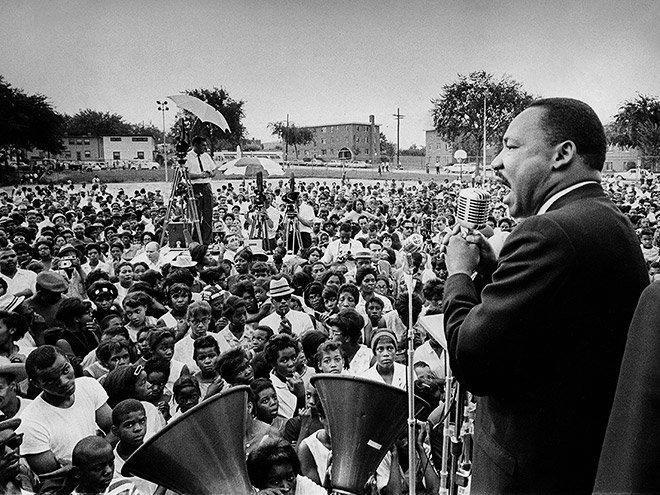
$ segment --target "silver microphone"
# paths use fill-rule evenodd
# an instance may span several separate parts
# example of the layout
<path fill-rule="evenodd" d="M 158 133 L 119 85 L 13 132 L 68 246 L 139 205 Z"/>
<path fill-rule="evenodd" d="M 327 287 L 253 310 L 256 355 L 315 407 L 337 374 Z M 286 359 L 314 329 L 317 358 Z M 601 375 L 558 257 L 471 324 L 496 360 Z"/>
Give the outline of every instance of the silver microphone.
<path fill-rule="evenodd" d="M 477 229 L 485 225 L 488 219 L 490 200 L 490 194 L 482 189 L 476 188 L 466 188 L 459 191 L 458 197 L 456 218 L 458 223 L 466 229 L 471 230 Z"/>

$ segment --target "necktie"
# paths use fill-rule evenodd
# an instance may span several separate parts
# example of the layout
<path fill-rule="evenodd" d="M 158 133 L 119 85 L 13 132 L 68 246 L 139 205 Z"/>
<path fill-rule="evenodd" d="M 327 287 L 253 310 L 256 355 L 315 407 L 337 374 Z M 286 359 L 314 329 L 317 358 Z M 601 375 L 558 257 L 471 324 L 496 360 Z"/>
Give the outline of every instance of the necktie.
<path fill-rule="evenodd" d="M 197 155 L 199 165 L 200 169 L 201 174 L 202 173 L 204 172 L 204 168 L 202 164 L 201 157 L 201 155 Z"/>

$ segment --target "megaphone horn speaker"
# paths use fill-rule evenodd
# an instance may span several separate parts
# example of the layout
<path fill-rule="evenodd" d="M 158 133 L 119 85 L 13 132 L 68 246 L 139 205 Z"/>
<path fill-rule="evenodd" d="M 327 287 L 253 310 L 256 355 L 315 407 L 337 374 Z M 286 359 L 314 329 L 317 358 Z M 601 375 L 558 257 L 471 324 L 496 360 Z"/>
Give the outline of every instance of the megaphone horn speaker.
<path fill-rule="evenodd" d="M 160 485 L 181 494 L 200 495 L 245 495 L 254 493 L 247 472 L 244 438 L 246 425 L 248 386 L 236 386 L 202 402 L 174 420 L 158 433 L 148 440 L 131 455 L 122 468 L 122 475 L 139 477 Z"/>
<path fill-rule="evenodd" d="M 405 391 L 389 385 L 366 379 L 346 375 L 328 374 L 320 374 L 311 378 L 311 383 L 317 390 L 325 412 L 330 432 L 332 451 L 331 482 L 333 492 L 354 495 L 363 493 L 365 485 L 406 425 L 408 410 L 407 395 Z"/>

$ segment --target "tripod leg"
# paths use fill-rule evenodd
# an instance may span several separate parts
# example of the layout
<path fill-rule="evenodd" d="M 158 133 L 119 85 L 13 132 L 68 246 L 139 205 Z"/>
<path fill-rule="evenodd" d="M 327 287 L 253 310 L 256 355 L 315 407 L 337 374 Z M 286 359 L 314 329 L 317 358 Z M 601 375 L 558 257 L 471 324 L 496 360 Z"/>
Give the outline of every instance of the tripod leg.
<path fill-rule="evenodd" d="M 181 171 L 177 168 L 174 173 L 173 182 L 171 193 L 168 204 L 166 215 L 163 222 L 163 231 L 161 235 L 160 245 L 161 247 L 164 245 L 165 237 L 171 217 L 172 209 L 173 205 L 176 200 L 175 198 L 175 194 L 180 182 L 181 176 Z"/>

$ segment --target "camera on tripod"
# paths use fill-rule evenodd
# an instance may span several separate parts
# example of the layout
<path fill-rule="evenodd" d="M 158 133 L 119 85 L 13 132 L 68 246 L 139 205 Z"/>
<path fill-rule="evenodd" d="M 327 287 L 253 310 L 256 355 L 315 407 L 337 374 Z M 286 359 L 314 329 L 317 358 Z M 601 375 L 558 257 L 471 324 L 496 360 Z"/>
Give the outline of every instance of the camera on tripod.
<path fill-rule="evenodd" d="M 295 190 L 295 178 L 296 177 L 292 176 L 289 182 L 289 192 L 284 195 L 283 200 L 286 205 L 285 215 L 290 218 L 295 218 L 298 214 L 298 210 L 297 205 L 300 194 L 299 192 Z"/>
<path fill-rule="evenodd" d="M 263 172 L 257 172 L 256 177 L 256 194 L 254 202 L 256 209 L 260 209 L 264 206 L 266 198 L 264 193 Z"/>

